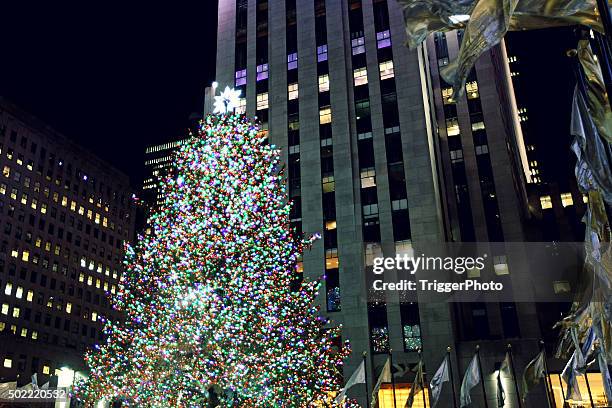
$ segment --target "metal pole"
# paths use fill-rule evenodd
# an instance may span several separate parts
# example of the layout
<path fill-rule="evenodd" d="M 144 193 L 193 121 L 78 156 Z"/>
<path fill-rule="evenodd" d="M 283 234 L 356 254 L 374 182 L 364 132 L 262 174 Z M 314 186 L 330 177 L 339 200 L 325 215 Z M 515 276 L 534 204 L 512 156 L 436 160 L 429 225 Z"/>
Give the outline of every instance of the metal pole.
<path fill-rule="evenodd" d="M 545 349 L 543 341 L 540 341 L 540 348 L 544 358 L 545 381 L 546 394 L 549 407 L 552 407 L 556 405 L 554 397 L 554 393 L 552 388 L 552 384 L 550 381 L 547 364 L 547 358 Z M 552 404 L 551 401 L 551 396 L 552 398 Z M 550 389 L 549 387 L 550 384 Z"/>
<path fill-rule="evenodd" d="M 607 0 L 597 0 L 597 7 L 601 18 L 605 36 L 607 38 L 612 38 L 612 19 L 609 8 Z"/>
<path fill-rule="evenodd" d="M 612 19 L 608 5 L 608 0 L 597 0 L 597 6 L 604 31 L 603 38 L 601 38 L 600 42 L 602 50 L 601 57 L 607 60 L 601 63 L 603 65 L 607 65 L 608 69 L 607 73 L 610 74 L 610 67 L 612 64 L 611 57 L 612 59 Z M 612 102 L 612 78 L 608 77 L 605 85 L 608 93 L 608 100 Z M 604 70 L 602 65 L 602 71 Z"/>
<path fill-rule="evenodd" d="M 484 384 L 485 380 L 483 373 L 480 356 L 479 351 L 480 351 L 480 347 L 478 344 L 476 347 L 476 352 L 479 371 L 482 389 L 483 393 L 484 401 L 485 408 L 488 408 L 488 403 L 487 399 L 485 383 Z"/>
<path fill-rule="evenodd" d="M 587 387 L 588 392 L 591 406 L 593 408 L 595 408 L 590 386 L 588 379 L 588 372 L 585 372 L 584 374 L 585 380 Z"/>
<path fill-rule="evenodd" d="M 396 408 L 396 398 L 395 381 L 393 372 L 392 368 L 393 366 L 392 349 L 389 349 L 390 369 L 392 387 L 393 397 L 393 407 Z"/>
<path fill-rule="evenodd" d="M 421 349 L 420 348 L 418 352 L 419 354 L 419 360 L 421 365 L 422 375 L 422 394 L 424 406 L 424 408 L 427 408 L 426 397 L 426 384 L 427 384 L 425 375 L 426 375 L 423 368 L 421 352 L 422 353 Z"/>
<path fill-rule="evenodd" d="M 449 369 L 450 376 L 450 380 L 452 387 L 452 394 L 453 404 L 454 408 L 458 408 L 456 399 L 456 395 L 455 384 L 452 366 L 451 352 L 451 348 L 447 346 L 447 354 Z"/>
<path fill-rule="evenodd" d="M 567 400 L 563 386 L 563 384 L 561 374 L 556 374 L 558 375 L 559 383 L 561 388 L 563 401 L 566 402 Z"/>
<path fill-rule="evenodd" d="M 512 348 L 511 344 L 507 344 L 509 345 L 507 346 L 510 359 L 511 371 L 515 388 L 519 408 L 522 408 L 522 401 L 516 376 L 514 359 L 513 356 Z"/>
<path fill-rule="evenodd" d="M 366 360 L 367 352 L 364 351 L 362 354 L 364 366 L 365 380 L 365 384 L 364 382 L 366 393 L 366 400 L 367 408 L 370 408 L 369 385 L 368 387 L 368 373 Z"/>

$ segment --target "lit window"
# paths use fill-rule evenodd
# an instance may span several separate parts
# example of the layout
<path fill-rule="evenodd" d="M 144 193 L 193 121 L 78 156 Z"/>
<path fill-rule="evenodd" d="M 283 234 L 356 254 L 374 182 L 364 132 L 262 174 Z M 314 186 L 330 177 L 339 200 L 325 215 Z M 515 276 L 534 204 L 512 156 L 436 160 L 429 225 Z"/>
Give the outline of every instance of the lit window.
<path fill-rule="evenodd" d="M 8 358 L 5 358 L 3 364 L 4 368 L 12 368 L 12 359 Z"/>
<path fill-rule="evenodd" d="M 388 60 L 390 61 L 386 61 L 379 64 L 380 74 L 380 79 L 383 80 L 394 78 L 394 71 L 393 60 Z"/>
<path fill-rule="evenodd" d="M 325 268 L 328 269 L 337 269 L 339 264 L 338 259 L 338 250 L 335 248 L 331 249 L 327 249 L 325 252 L 326 263 Z"/>
<path fill-rule="evenodd" d="M 378 214 L 378 204 L 371 204 L 369 205 L 364 205 L 363 208 L 363 214 L 364 218 L 369 218 L 376 217 Z"/>
<path fill-rule="evenodd" d="M 23 287 L 19 286 L 16 289 L 15 296 L 16 298 L 21 299 L 23 295 Z"/>
<path fill-rule="evenodd" d="M 551 197 L 547 195 L 548 196 L 541 196 L 540 198 L 541 208 L 544 209 L 548 209 L 552 208 L 552 202 Z"/>
<path fill-rule="evenodd" d="M 10 169 L 11 171 L 10 167 L 6 166 L 4 166 L 3 169 L 3 175 L 6 177 L 10 177 Z"/>
<path fill-rule="evenodd" d="M 460 130 L 458 120 L 457 118 L 452 118 L 450 119 L 446 119 L 447 132 L 447 136 L 456 136 L 460 134 Z"/>
<path fill-rule="evenodd" d="M 50 374 L 50 367 L 48 365 L 44 365 L 42 370 L 43 374 L 48 375 Z"/>
<path fill-rule="evenodd" d="M 24 250 L 22 253 L 22 260 L 26 262 L 30 261 L 29 260 L 29 252 L 28 250 Z"/>
<path fill-rule="evenodd" d="M 484 144 L 486 145 L 481 145 L 475 146 L 475 149 L 476 155 L 488 154 L 488 145 Z"/>
<path fill-rule="evenodd" d="M 66 303 L 65 309 L 66 313 L 70 314 L 72 309 L 72 304 L 73 303 L 70 302 Z"/>
<path fill-rule="evenodd" d="M 75 201 L 71 201 L 70 209 L 73 211 L 77 210 L 76 209 L 76 203 Z"/>
<path fill-rule="evenodd" d="M 87 283 L 87 285 L 91 286 L 93 282 L 93 278 L 90 276 L 88 276 Z"/>
<path fill-rule="evenodd" d="M 479 121 L 479 122 L 472 123 L 472 131 L 484 130 L 485 129 L 485 125 L 483 121 Z"/>
<path fill-rule="evenodd" d="M 27 292 L 26 299 L 28 302 L 32 302 L 33 298 L 33 292 L 32 290 L 28 290 Z"/>
<path fill-rule="evenodd" d="M 287 69 L 290 70 L 296 69 L 298 66 L 298 54 L 296 53 L 291 53 L 293 54 L 289 54 L 287 58 L 288 66 L 287 64 Z"/>
<path fill-rule="evenodd" d="M 12 295 L 12 287 L 13 287 L 12 283 L 8 282 L 7 281 L 5 288 L 5 292 L 4 290 L 5 295 L 9 296 Z"/>
<path fill-rule="evenodd" d="M 361 184 L 361 188 L 366 188 L 375 187 L 376 185 L 376 173 L 374 167 L 362 169 L 360 174 Z"/>
<path fill-rule="evenodd" d="M 563 207 L 573 206 L 573 199 L 571 193 L 567 192 L 569 193 L 562 193 L 561 196 L 561 200 Z"/>
<path fill-rule="evenodd" d="M 365 40 L 364 36 L 351 40 L 352 51 L 352 55 L 356 55 L 361 54 L 365 52 Z"/>
<path fill-rule="evenodd" d="M 19 318 L 20 314 L 20 308 L 18 307 L 14 307 L 12 312 L 12 316 L 15 318 Z"/>
<path fill-rule="evenodd" d="M 18 250 L 14 249 L 11 252 L 11 256 L 15 258 L 18 258 L 19 252 L 18 254 Z"/>
<path fill-rule="evenodd" d="M 452 164 L 463 162 L 463 153 L 461 149 L 456 149 L 458 150 L 452 150 L 450 151 L 451 163 L 454 163 Z"/>
<path fill-rule="evenodd" d="M 79 282 L 84 282 L 84 274 L 82 273 L 80 273 L 79 278 Z"/>
<path fill-rule="evenodd" d="M 97 322 L 97 312 L 92 312 L 91 315 L 91 320 L 95 322 L 96 320 Z"/>
<path fill-rule="evenodd" d="M 407 209 L 408 205 L 407 204 L 407 199 L 401 199 L 397 200 L 393 200 L 392 203 L 392 210 L 396 211 L 398 210 Z"/>
<path fill-rule="evenodd" d="M 376 33 L 377 43 L 377 47 L 378 49 L 385 48 L 391 46 L 390 30 L 386 30 L 381 32 Z"/>
<path fill-rule="evenodd" d="M 28 196 L 28 194 L 27 193 L 23 193 L 21 199 L 21 203 L 25 205 L 27 204 Z"/>
<path fill-rule="evenodd" d="M 354 71 L 354 85 L 357 86 L 364 85 L 368 83 L 367 72 L 367 68 L 363 67 L 365 68 L 359 68 L 355 70 Z"/>
<path fill-rule="evenodd" d="M 327 74 L 323 74 L 325 75 L 320 75 L 318 78 L 319 92 L 327 92 L 330 90 L 329 81 L 329 75 Z"/>
<path fill-rule="evenodd" d="M 333 175 L 331 176 L 323 177 L 322 180 L 322 185 L 323 193 L 326 193 L 335 191 L 335 184 L 334 177 Z"/>
<path fill-rule="evenodd" d="M 247 82 L 247 70 L 246 69 L 242 70 L 236 71 L 235 76 L 235 86 L 241 86 L 246 84 Z"/>
<path fill-rule="evenodd" d="M 66 196 L 63 196 L 62 198 L 61 205 L 64 207 L 66 207 L 68 202 L 68 200 Z"/>
<path fill-rule="evenodd" d="M 78 214 L 80 215 L 84 215 L 85 211 L 84 207 L 83 206 L 79 206 Z"/>
<path fill-rule="evenodd" d="M 268 64 L 266 63 L 267 64 L 262 64 L 257 66 L 256 69 L 257 74 L 256 75 L 256 81 L 260 81 L 263 80 L 268 79 Z"/>
<path fill-rule="evenodd" d="M 20 335 L 22 336 L 20 337 L 27 337 L 27 335 L 28 329 L 26 328 L 22 328 L 21 331 Z"/>
<path fill-rule="evenodd" d="M 404 341 L 404 346 L 406 350 L 414 351 L 419 350 L 422 346 L 420 327 L 418 324 L 412 325 L 406 323 L 403 327 Z"/>
<path fill-rule="evenodd" d="M 476 81 L 466 82 L 466 90 L 467 98 L 470 99 L 474 99 L 479 97 L 479 94 L 478 85 Z"/>
<path fill-rule="evenodd" d="M 319 114 L 320 120 L 320 124 L 326 124 L 331 123 L 332 117 L 331 107 L 326 107 L 321 109 L 320 108 Z"/>
<path fill-rule="evenodd" d="M 7 325 L 3 322 L 0 322 L 0 332 L 3 332 L 5 330 L 6 326 Z"/>
<path fill-rule="evenodd" d="M 36 331 L 32 331 L 31 336 L 31 337 L 33 340 L 37 340 L 38 336 L 38 332 Z"/>
<path fill-rule="evenodd" d="M 298 83 L 293 83 L 288 85 L 288 98 L 289 100 L 293 100 L 298 99 L 299 94 L 298 87 Z"/>
<path fill-rule="evenodd" d="M 325 230 L 335 230 L 336 228 L 336 220 L 332 220 L 330 221 L 326 221 L 325 224 Z"/>
<path fill-rule="evenodd" d="M 10 306 L 6 303 L 3 303 L 1 308 L 0 311 L 3 315 L 8 315 L 9 307 Z"/>
<path fill-rule="evenodd" d="M 451 104 L 453 103 L 452 98 L 453 91 L 452 87 L 447 87 L 449 88 L 444 88 L 442 89 L 442 93 L 443 103 L 446 104 Z"/>
<path fill-rule="evenodd" d="M 317 60 L 318 62 L 327 61 L 328 57 L 328 46 L 326 45 L 322 45 L 317 47 Z"/>
<path fill-rule="evenodd" d="M 87 210 L 87 218 L 91 220 L 93 217 L 93 211 L 91 210 Z"/>
<path fill-rule="evenodd" d="M 3 183 L 0 183 L 0 194 L 1 194 L 5 195 L 6 193 L 7 185 Z"/>
<path fill-rule="evenodd" d="M 268 107 L 268 94 L 267 92 L 265 93 L 257 94 L 257 110 L 261 110 L 269 108 Z"/>
<path fill-rule="evenodd" d="M 31 208 L 35 210 L 37 209 L 38 200 L 34 198 L 33 198 L 31 202 Z"/>
<path fill-rule="evenodd" d="M 507 261 L 507 257 L 505 255 L 501 255 L 499 256 L 494 256 L 494 262 L 493 260 L 494 270 L 495 274 L 499 276 L 503 275 L 507 275 L 510 273 Z"/>
<path fill-rule="evenodd" d="M 567 281 L 554 281 L 553 284 L 554 293 L 557 294 L 566 293 L 570 293 L 571 291 L 571 286 L 569 282 Z"/>

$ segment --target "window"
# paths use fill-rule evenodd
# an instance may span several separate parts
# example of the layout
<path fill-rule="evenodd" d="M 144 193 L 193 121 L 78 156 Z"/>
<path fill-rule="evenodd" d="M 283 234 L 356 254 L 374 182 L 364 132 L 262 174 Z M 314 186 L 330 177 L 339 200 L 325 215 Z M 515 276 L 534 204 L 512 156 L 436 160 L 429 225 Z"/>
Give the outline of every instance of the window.
<path fill-rule="evenodd" d="M 235 86 L 241 86 L 246 84 L 247 82 L 247 71 L 248 70 L 244 69 L 242 70 L 236 71 L 235 76 Z"/>
<path fill-rule="evenodd" d="M 377 43 L 377 48 L 379 49 L 389 47 L 391 46 L 391 42 L 390 31 L 386 30 L 381 32 L 376 33 Z"/>
<path fill-rule="evenodd" d="M 65 309 L 66 313 L 70 314 L 72 309 L 72 304 L 73 303 L 70 302 L 66 303 Z"/>
<path fill-rule="evenodd" d="M 28 302 L 32 302 L 33 298 L 33 292 L 32 290 L 28 290 L 26 297 L 26 299 Z"/>
<path fill-rule="evenodd" d="M 320 93 L 324 92 L 328 92 L 330 90 L 329 81 L 329 75 L 327 74 L 323 74 L 325 75 L 321 75 L 318 77 L 319 91 Z"/>
<path fill-rule="evenodd" d="M 268 79 L 268 64 L 266 63 L 267 64 L 262 64 L 257 66 L 256 69 L 257 74 L 256 75 L 256 81 L 260 81 L 263 80 Z"/>
<path fill-rule="evenodd" d="M 479 94 L 478 85 L 476 81 L 466 82 L 466 90 L 467 98 L 470 99 L 475 99 L 479 97 Z"/>
<path fill-rule="evenodd" d="M 5 358 L 3 363 L 3 367 L 6 368 L 12 368 L 12 359 L 10 358 Z"/>
<path fill-rule="evenodd" d="M 50 374 L 50 367 L 48 365 L 44 365 L 43 368 L 43 374 L 48 375 Z"/>
<path fill-rule="evenodd" d="M 3 175 L 6 177 L 10 177 L 10 169 L 11 171 L 10 167 L 6 166 L 4 166 L 3 169 Z"/>
<path fill-rule="evenodd" d="M 509 268 L 507 262 L 507 257 L 504 255 L 500 255 L 498 256 L 494 256 L 494 262 L 493 260 L 494 270 L 495 274 L 499 276 L 503 275 L 507 275 L 511 272 L 509 272 Z"/>
<path fill-rule="evenodd" d="M 393 200 L 392 203 L 392 210 L 396 211 L 398 210 L 407 209 L 408 205 L 407 204 L 407 199 L 401 199 L 397 200 Z"/>
<path fill-rule="evenodd" d="M 475 149 L 476 155 L 488 154 L 488 145 L 484 144 L 486 145 L 481 145 L 475 146 Z"/>
<path fill-rule="evenodd" d="M 320 124 L 326 124 L 331 123 L 332 117 L 331 107 L 325 107 L 321 109 L 320 110 L 319 114 L 320 120 Z"/>
<path fill-rule="evenodd" d="M 334 269 L 338 268 L 338 252 L 337 248 L 332 248 L 334 249 L 327 249 L 325 252 L 326 265 L 325 266 L 326 269 Z"/>
<path fill-rule="evenodd" d="M 246 112 L 246 98 L 239 98 L 238 100 L 238 104 L 235 109 L 235 113 L 239 115 L 247 113 Z"/>
<path fill-rule="evenodd" d="M 293 100 L 298 99 L 299 95 L 298 87 L 298 83 L 293 83 L 288 85 L 288 98 L 289 100 Z"/>
<path fill-rule="evenodd" d="M 573 199 L 571 193 L 567 192 L 569 193 L 562 193 L 561 196 L 561 200 L 563 207 L 573 206 Z"/>
<path fill-rule="evenodd" d="M 375 187 L 376 185 L 376 173 L 374 167 L 362 169 L 360 174 L 361 184 L 361 188 L 366 188 Z"/>
<path fill-rule="evenodd" d="M 447 136 L 456 136 L 460 134 L 459 124 L 457 118 L 446 119 L 447 132 Z"/>
<path fill-rule="evenodd" d="M 478 122 L 472 123 L 472 131 L 484 130 L 485 129 L 485 125 L 484 122 L 480 121 Z"/>
<path fill-rule="evenodd" d="M 326 193 L 335 191 L 335 182 L 333 174 L 332 176 L 323 177 L 322 179 L 322 183 L 323 193 Z"/>
<path fill-rule="evenodd" d="M 296 53 L 292 53 L 287 56 L 287 69 L 290 70 L 296 69 L 298 66 L 298 54 Z"/>
<path fill-rule="evenodd" d="M 463 162 L 463 153 L 461 149 L 456 149 L 458 150 L 451 150 L 450 153 L 451 161 L 453 164 L 456 163 Z"/>
<path fill-rule="evenodd" d="M 5 288 L 5 292 L 4 290 L 5 295 L 9 296 L 12 295 L 12 287 L 13 287 L 12 283 L 8 282 L 7 281 Z"/>
<path fill-rule="evenodd" d="M 328 57 L 328 46 L 326 45 L 322 45 L 317 47 L 317 60 L 318 62 L 327 61 Z"/>
<path fill-rule="evenodd" d="M 268 94 L 267 92 L 265 93 L 257 94 L 257 110 L 261 110 L 269 108 L 268 107 Z"/>
<path fill-rule="evenodd" d="M 363 208 L 363 216 L 366 218 L 370 217 L 374 217 L 378 215 L 378 204 L 370 204 L 368 205 L 364 205 Z"/>
<path fill-rule="evenodd" d="M 548 196 L 541 196 L 540 199 L 541 207 L 543 210 L 552 208 L 552 202 L 551 197 L 547 195 Z"/>
<path fill-rule="evenodd" d="M 367 72 L 367 68 L 363 67 L 365 68 L 359 68 L 355 70 L 354 71 L 354 86 L 357 86 L 364 85 L 368 83 Z"/>
<path fill-rule="evenodd" d="M 390 61 L 386 61 L 379 64 L 380 74 L 380 79 L 383 80 L 394 78 L 394 71 L 393 60 L 388 60 Z"/>
<path fill-rule="evenodd" d="M 422 344 L 420 330 L 420 326 L 417 324 L 414 325 L 408 324 L 403 325 L 404 343 L 405 350 L 414 351 L 421 349 Z"/>
<path fill-rule="evenodd" d="M 12 316 L 15 318 L 19 318 L 20 314 L 20 308 L 18 307 L 14 307 L 12 312 Z"/>
<path fill-rule="evenodd" d="M 356 55 L 361 54 L 365 52 L 365 40 L 363 36 L 354 39 L 351 41 L 352 49 L 352 55 Z"/>
<path fill-rule="evenodd" d="M 443 102 L 445 105 L 454 103 L 454 101 L 452 99 L 453 90 L 452 87 L 447 87 L 449 88 L 443 88 L 442 90 L 442 94 Z"/>

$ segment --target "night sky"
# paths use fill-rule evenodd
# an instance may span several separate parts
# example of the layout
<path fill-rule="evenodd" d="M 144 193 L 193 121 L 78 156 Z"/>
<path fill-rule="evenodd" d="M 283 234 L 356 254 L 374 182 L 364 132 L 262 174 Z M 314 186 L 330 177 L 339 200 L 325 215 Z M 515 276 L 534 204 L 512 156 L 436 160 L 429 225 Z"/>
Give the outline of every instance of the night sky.
<path fill-rule="evenodd" d="M 59 2 L 9 1 L 0 4 L 0 29 L 0 94 L 41 119 L 70 138 L 85 146 L 130 175 L 133 186 L 138 186 L 143 176 L 144 146 L 184 135 L 192 112 L 202 112 L 204 88 L 214 80 L 216 44 L 216 0 L 165 3 L 111 0 L 102 2 L 63 1 Z"/>
<path fill-rule="evenodd" d="M 183 136 L 189 123 L 190 113 L 202 111 L 204 88 L 215 79 L 216 17 L 217 0 L 205 0 L 161 6 L 154 3 L 111 0 L 103 3 L 67 1 L 63 2 L 36 2 L 24 1 L 2 2 L 0 13 L 3 17 L 0 26 L 0 94 L 91 150 L 131 176 L 133 186 L 139 187 L 143 176 L 145 146 Z M 572 165 L 570 151 L 569 119 L 573 74 L 565 51 L 574 41 L 569 29 L 510 34 L 511 49 L 520 50 L 524 78 L 521 104 L 529 106 L 530 130 L 550 146 L 548 173 L 565 176 Z"/>

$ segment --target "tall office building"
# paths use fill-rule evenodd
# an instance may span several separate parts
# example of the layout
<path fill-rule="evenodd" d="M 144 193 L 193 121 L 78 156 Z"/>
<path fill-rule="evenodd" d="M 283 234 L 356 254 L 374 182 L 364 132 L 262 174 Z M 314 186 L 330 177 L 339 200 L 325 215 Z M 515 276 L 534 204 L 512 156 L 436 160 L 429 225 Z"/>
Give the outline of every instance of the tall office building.
<path fill-rule="evenodd" d="M 75 370 L 84 370 L 83 353 L 102 339 L 103 316 L 115 319 L 119 317 L 109 304 L 108 297 L 117 292 L 120 283 L 124 242 L 132 239 L 134 214 L 128 177 L 103 161 L 5 100 L 0 101 L 0 236 L 0 382 L 19 380 L 19 386 L 29 382 L 35 372 L 42 384 L 55 374 L 57 369 L 65 366 Z"/>
<path fill-rule="evenodd" d="M 478 343 L 483 343 L 483 369 L 492 372 L 503 357 L 504 346 L 511 338 L 525 355 L 537 351 L 538 329 L 532 305 L 508 303 L 452 305 L 409 301 L 399 295 L 376 296 L 371 292 L 373 257 L 393 257 L 420 245 L 450 241 L 524 241 L 521 223 L 526 209 L 525 174 L 521 171 L 525 158 L 517 131 L 517 113 L 508 99 L 513 98 L 502 48 L 483 56 L 471 77 L 466 98 L 450 104 L 447 86 L 439 79 L 438 68 L 456 55 L 459 37 L 442 43 L 431 38 L 424 47 L 412 52 L 405 47 L 404 25 L 400 6 L 392 0 L 220 0 L 217 52 L 217 79 L 221 87 L 228 85 L 241 89 L 243 98 L 237 111 L 260 118 L 271 142 L 282 149 L 290 198 L 294 204 L 290 219 L 298 233 L 322 232 L 323 238 L 303 255 L 303 272 L 310 277 L 326 276 L 320 299 L 321 310 L 342 327 L 355 352 L 344 368 L 348 376 L 361 360 L 361 351 L 369 351 L 368 372 L 375 379 L 392 348 L 394 361 L 415 363 L 422 346 L 428 373 L 433 373 L 448 346 L 452 346 L 454 365 L 462 374 Z M 492 260 L 500 280 L 509 268 L 525 266 L 499 252 Z M 397 380 L 400 391 L 406 393 L 411 374 Z M 494 404 L 494 379 L 487 377 L 490 404 Z M 363 387 L 354 387 L 351 392 L 365 406 Z M 383 388 L 382 404 L 390 404 L 391 391 Z M 450 406 L 450 392 L 445 390 L 443 406 Z"/>

